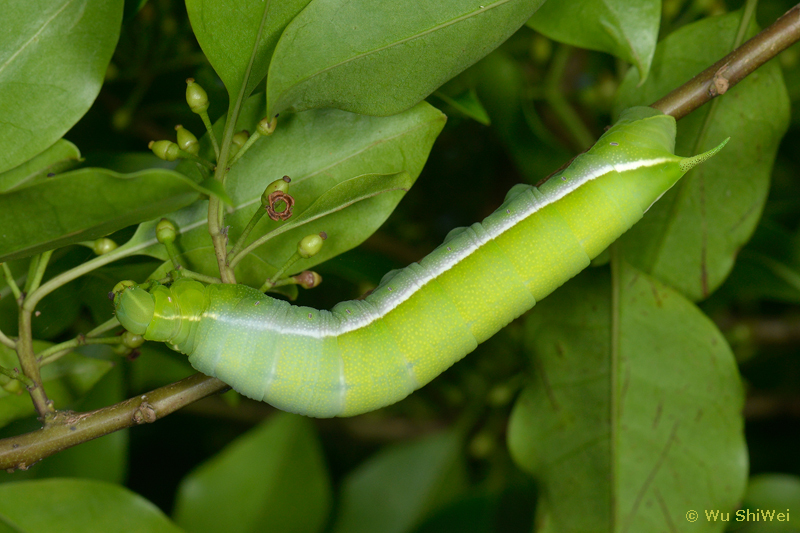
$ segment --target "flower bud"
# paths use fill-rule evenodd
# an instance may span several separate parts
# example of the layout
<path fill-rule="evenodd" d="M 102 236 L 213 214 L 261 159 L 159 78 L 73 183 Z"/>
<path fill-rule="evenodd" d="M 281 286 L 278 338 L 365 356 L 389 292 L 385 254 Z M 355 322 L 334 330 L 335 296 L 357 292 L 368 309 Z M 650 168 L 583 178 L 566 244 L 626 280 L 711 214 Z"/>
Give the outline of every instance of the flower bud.
<path fill-rule="evenodd" d="M 292 277 L 296 283 L 305 289 L 310 289 L 315 287 L 322 283 L 322 277 L 318 273 L 311 271 L 306 270 Z"/>
<path fill-rule="evenodd" d="M 176 235 L 176 229 L 174 225 L 166 218 L 162 218 L 158 223 L 156 227 L 156 235 L 158 242 L 165 244 L 174 242 Z"/>
<path fill-rule="evenodd" d="M 320 250 L 327 235 L 324 231 L 318 234 L 314 234 L 304 237 L 298 244 L 298 248 L 297 250 L 299 255 L 304 258 L 309 258 L 317 254 Z"/>
<path fill-rule="evenodd" d="M 93 250 L 97 256 L 103 255 L 116 249 L 118 246 L 114 241 L 108 238 L 101 238 L 94 241 L 93 246 Z"/>
<path fill-rule="evenodd" d="M 174 142 L 166 140 L 161 140 L 157 141 L 151 141 L 148 146 L 157 157 L 167 161 L 175 161 L 179 156 L 179 146 Z"/>
<path fill-rule="evenodd" d="M 280 191 L 284 193 L 288 193 L 289 184 L 291 180 L 288 176 L 284 176 L 282 179 L 276 180 L 269 184 L 262 195 L 261 200 L 263 206 L 265 207 L 271 204 L 270 203 L 269 196 L 276 191 Z"/>
<path fill-rule="evenodd" d="M 140 335 L 132 333 L 129 331 L 125 331 L 122 336 L 123 344 L 126 348 L 135 349 L 141 346 L 144 342 L 144 338 Z"/>
<path fill-rule="evenodd" d="M 233 135 L 231 144 L 230 149 L 230 157 L 235 156 L 238 151 L 244 146 L 247 141 L 249 137 L 249 133 L 247 130 L 243 130 Z"/>
<path fill-rule="evenodd" d="M 197 139 L 195 135 L 181 125 L 176 125 L 175 129 L 177 133 L 177 143 L 180 149 L 197 156 L 200 147 Z"/>
<path fill-rule="evenodd" d="M 186 94 L 186 99 L 189 106 L 194 113 L 199 114 L 207 111 L 209 104 L 207 93 L 205 91 L 199 84 L 197 84 L 193 78 L 188 78 L 186 81 L 187 85 Z"/>
<path fill-rule="evenodd" d="M 278 115 L 275 115 L 271 120 L 266 117 L 260 120 L 257 126 L 257 132 L 261 135 L 267 136 L 272 134 L 274 132 L 277 125 L 277 121 Z"/>

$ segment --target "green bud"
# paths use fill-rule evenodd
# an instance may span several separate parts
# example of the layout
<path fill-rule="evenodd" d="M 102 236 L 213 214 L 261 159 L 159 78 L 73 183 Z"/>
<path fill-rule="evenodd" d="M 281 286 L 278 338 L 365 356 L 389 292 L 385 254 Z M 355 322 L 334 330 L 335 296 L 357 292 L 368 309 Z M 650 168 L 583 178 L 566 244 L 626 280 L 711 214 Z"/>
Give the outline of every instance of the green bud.
<path fill-rule="evenodd" d="M 167 161 L 175 161 L 179 156 L 179 146 L 174 142 L 166 140 L 161 140 L 157 141 L 151 141 L 148 146 L 157 157 Z"/>
<path fill-rule="evenodd" d="M 288 193 L 289 184 L 291 180 L 287 175 L 282 178 L 274 181 L 268 185 L 261 197 L 262 206 L 266 207 L 266 206 L 270 205 L 269 196 L 276 191 L 280 191 L 284 193 Z"/>
<path fill-rule="evenodd" d="M 8 382 L 3 384 L 2 388 L 9 393 L 14 394 L 21 394 L 23 388 L 23 384 L 18 380 L 14 379 L 10 379 Z"/>
<path fill-rule="evenodd" d="M 278 115 L 275 115 L 271 120 L 266 117 L 260 120 L 257 126 L 257 132 L 261 135 L 267 136 L 272 134 L 274 132 L 277 125 L 277 121 Z"/>
<path fill-rule="evenodd" d="M 176 229 L 174 225 L 166 218 L 162 218 L 158 223 L 156 227 L 156 235 L 158 242 L 165 244 L 174 242 L 176 237 Z"/>
<path fill-rule="evenodd" d="M 180 148 L 181 149 L 193 155 L 197 155 L 200 147 L 197 139 L 195 135 L 181 125 L 176 125 L 175 129 L 177 133 L 177 143 Z"/>
<path fill-rule="evenodd" d="M 135 349 L 141 346 L 144 342 L 144 338 L 140 335 L 132 333 L 129 331 L 125 331 L 122 336 L 123 345 L 131 349 Z"/>
<path fill-rule="evenodd" d="M 247 141 L 249 137 L 249 133 L 247 130 L 243 130 L 233 135 L 232 139 L 232 143 L 230 147 L 230 157 L 235 156 L 238 151 L 244 146 Z"/>
<path fill-rule="evenodd" d="M 199 84 L 197 84 L 193 78 L 188 78 L 186 81 L 187 85 L 186 94 L 186 100 L 193 113 L 199 114 L 207 111 L 209 104 L 207 93 L 205 91 Z"/>
<path fill-rule="evenodd" d="M 93 246 L 93 250 L 97 256 L 103 255 L 116 249 L 118 245 L 112 240 L 108 238 L 101 238 L 94 241 Z"/>
<path fill-rule="evenodd" d="M 317 254 L 320 250 L 327 235 L 325 232 L 320 232 L 319 234 L 315 234 L 304 237 L 298 244 L 298 254 L 303 258 L 309 258 Z"/>

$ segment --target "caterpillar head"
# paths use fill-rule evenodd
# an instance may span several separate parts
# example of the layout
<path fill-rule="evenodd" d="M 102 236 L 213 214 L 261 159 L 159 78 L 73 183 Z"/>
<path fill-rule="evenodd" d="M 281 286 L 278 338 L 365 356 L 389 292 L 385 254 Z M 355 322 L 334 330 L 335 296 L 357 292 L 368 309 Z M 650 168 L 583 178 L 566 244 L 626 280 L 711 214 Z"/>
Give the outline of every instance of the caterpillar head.
<path fill-rule="evenodd" d="M 155 310 L 155 301 L 152 294 L 138 286 L 132 281 L 123 281 L 114 286 L 114 304 L 116 311 L 116 315 L 121 324 L 127 331 L 143 336 L 153 319 Z"/>

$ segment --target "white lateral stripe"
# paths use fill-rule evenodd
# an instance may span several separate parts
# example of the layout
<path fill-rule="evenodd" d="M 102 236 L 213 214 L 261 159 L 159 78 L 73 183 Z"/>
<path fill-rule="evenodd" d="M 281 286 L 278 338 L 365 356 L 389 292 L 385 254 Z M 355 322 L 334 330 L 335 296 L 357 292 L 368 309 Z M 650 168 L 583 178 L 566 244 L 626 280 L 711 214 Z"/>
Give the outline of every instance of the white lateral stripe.
<path fill-rule="evenodd" d="M 383 317 L 408 299 L 429 282 L 450 269 L 484 245 L 543 208 L 561 199 L 581 186 L 612 171 L 624 172 L 657 165 L 672 160 L 667 158 L 657 158 L 617 164 L 605 164 L 587 175 L 567 180 L 551 197 L 531 202 L 530 209 L 518 214 L 510 214 L 503 224 L 499 224 L 492 232 L 487 231 L 484 240 L 475 234 L 469 246 L 448 256 L 438 264 L 436 270 L 428 269 L 428 276 L 420 279 L 415 275 L 413 281 L 414 289 L 388 294 L 384 293 L 383 300 L 379 302 L 380 308 L 376 310 L 373 303 L 363 299 L 359 304 L 364 304 L 378 312 L 365 313 L 363 306 L 359 306 L 361 313 L 359 318 L 347 318 L 339 323 L 338 327 L 323 326 L 327 323 L 332 325 L 335 320 L 327 320 L 320 322 L 309 323 L 307 327 L 298 327 L 294 324 L 267 323 L 265 328 L 276 333 L 321 338 L 341 335 L 367 326 Z M 331 311 L 321 310 L 318 313 L 331 313 Z M 384 285 L 379 285 L 375 290 L 383 289 Z"/>

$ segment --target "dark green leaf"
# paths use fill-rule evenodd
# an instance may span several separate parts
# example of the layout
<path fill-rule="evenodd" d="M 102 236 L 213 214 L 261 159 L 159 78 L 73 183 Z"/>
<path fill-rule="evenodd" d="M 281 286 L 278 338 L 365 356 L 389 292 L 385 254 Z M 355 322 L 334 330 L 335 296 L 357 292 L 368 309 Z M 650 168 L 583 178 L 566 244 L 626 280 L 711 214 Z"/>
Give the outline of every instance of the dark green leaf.
<path fill-rule="evenodd" d="M 0 173 L 16 167 L 52 145 L 84 115 L 98 94 L 119 35 L 123 6 L 122 0 L 56 0 L 40 4 L 23 0 L 8 0 L 3 3 L 3 20 L 8 31 L 0 32 L 0 114 L 3 126 L 0 130 Z"/>
<path fill-rule="evenodd" d="M 63 172 L 80 160 L 80 153 L 77 147 L 69 141 L 60 139 L 53 145 L 30 160 L 12 169 L 0 174 L 0 193 L 4 193 L 16 187 L 27 186 L 39 180 L 46 178 L 48 174 Z"/>
<path fill-rule="evenodd" d="M 662 2 L 650 0 L 562 0 L 548 2 L 527 22 L 530 27 L 554 40 L 583 48 L 607 52 L 632 64 L 637 68 L 640 79 L 647 79 L 658 38 Z"/>
<path fill-rule="evenodd" d="M 102 169 L 80 169 L 0 195 L 0 261 L 24 257 L 70 244 L 98 238 L 125 227 L 171 212 L 192 202 L 198 197 L 198 185 L 178 172 L 156 169 L 125 175 Z"/>
<path fill-rule="evenodd" d="M 246 84 L 245 99 L 267 75 L 271 57 L 279 37 L 289 22 L 308 4 L 310 0 L 267 0 L 256 2 L 226 2 L 202 0 L 187 0 L 186 7 L 193 30 L 204 53 L 227 88 L 231 101 L 235 101 L 242 86 Z M 259 31 L 261 34 L 249 76 L 245 79 L 253 50 Z"/>
<path fill-rule="evenodd" d="M 800 507 L 800 477 L 784 474 L 761 474 L 751 478 L 741 508 L 732 516 L 731 523 L 738 522 L 742 527 L 736 529 L 737 533 L 799 533 L 800 529 L 792 518 L 793 513 Z M 783 512 L 783 516 L 778 515 Z"/>
<path fill-rule="evenodd" d="M 451 501 L 463 491 L 466 479 L 461 436 L 457 431 L 451 430 L 411 442 L 387 447 L 351 473 L 343 483 L 341 508 L 333 529 L 334 533 L 369 533 L 379 531 L 383 533 L 402 533 L 411 531 L 425 519 L 428 514 L 439 506 Z"/>
<path fill-rule="evenodd" d="M 312 425 L 308 418 L 281 412 L 235 441 L 184 479 L 179 489 L 175 510 L 175 521 L 193 533 L 229 531 L 244 533 L 265 531 L 311 533 L 321 531 L 327 519 L 332 498 L 330 483 L 319 443 Z"/>
<path fill-rule="evenodd" d="M 612 285 L 606 269 L 590 269 L 536 306 L 526 323 L 526 342 L 533 360 L 534 381 L 519 399 L 513 411 L 509 429 L 509 447 L 516 463 L 539 479 L 542 498 L 537 511 L 537 520 L 549 523 L 552 531 L 658 531 L 673 523 L 673 530 L 683 530 L 688 510 L 733 510 L 743 494 L 747 473 L 747 456 L 742 421 L 743 389 L 732 352 L 712 322 L 680 294 L 624 263 L 618 278 Z M 701 519 L 692 525 L 691 531 L 720 532 L 719 526 Z"/>
<path fill-rule="evenodd" d="M 394 114 L 409 108 L 423 99 L 441 85 L 500 45 L 532 15 L 544 0 L 487 0 L 483 5 L 471 0 L 435 0 L 426 2 L 423 9 L 415 0 L 396 0 L 377 2 L 370 0 L 314 0 L 287 27 L 276 47 L 267 82 L 269 116 L 286 110 L 299 111 L 317 108 L 331 107 L 364 114 L 384 116 Z"/>
<path fill-rule="evenodd" d="M 490 117 L 494 128 L 522 173 L 529 183 L 535 184 L 557 169 L 574 155 L 566 150 L 544 127 L 538 131 L 532 130 L 528 114 L 535 114 L 532 104 L 524 95 L 526 89 L 524 67 L 507 54 L 501 49 L 491 54 L 474 67 L 478 95 Z"/>
<path fill-rule="evenodd" d="M 55 479 L 4 484 L 0 486 L 0 525 L 5 525 L 8 531 L 47 533 L 163 533 L 181 533 L 180 529 L 176 526 L 154 505 L 140 496 L 120 486 L 98 481 L 66 479 Z"/>
<path fill-rule="evenodd" d="M 778 65 L 771 61 L 720 97 L 711 117 L 711 106 L 705 106 L 679 122 L 676 151 L 680 155 L 696 154 L 711 148 L 730 135 L 731 140 L 718 156 L 691 171 L 650 209 L 642 221 L 633 227 L 623 238 L 626 257 L 631 263 L 674 287 L 692 300 L 705 298 L 722 283 L 732 268 L 737 252 L 750 237 L 759 219 L 768 191 L 771 172 L 779 142 L 788 125 L 789 102 Z M 637 73 L 631 69 L 621 87 L 617 109 L 654 102 L 729 52 L 741 18 L 741 12 L 709 19 L 679 29 L 658 45 L 651 76 L 640 88 Z"/>
<path fill-rule="evenodd" d="M 473 119 L 482 124 L 488 126 L 490 123 L 490 119 L 486 111 L 483 107 L 474 89 L 469 89 L 460 93 L 453 95 L 441 90 L 436 91 L 433 96 L 441 100 L 466 116 Z"/>

